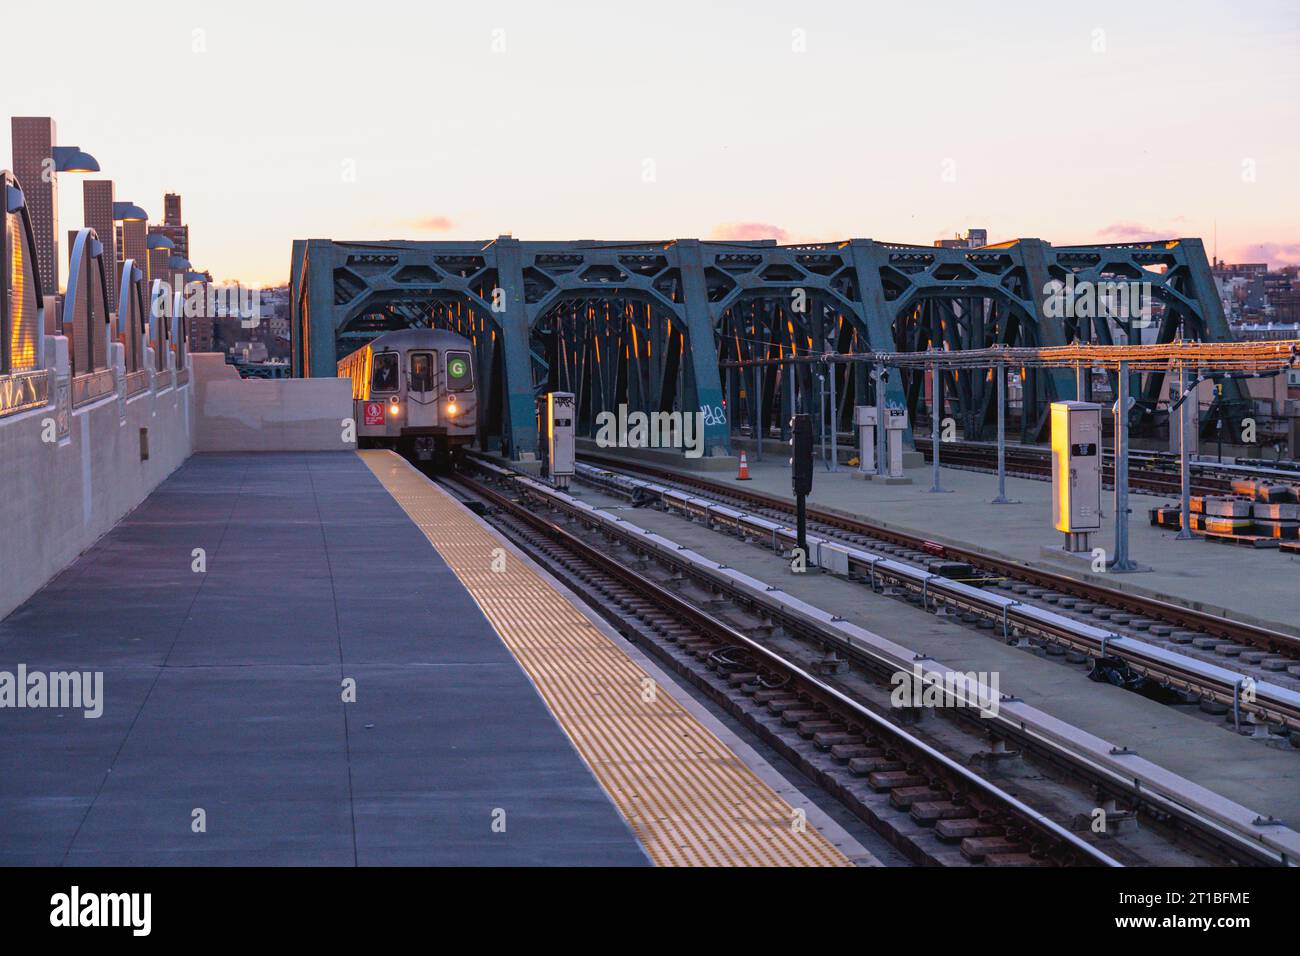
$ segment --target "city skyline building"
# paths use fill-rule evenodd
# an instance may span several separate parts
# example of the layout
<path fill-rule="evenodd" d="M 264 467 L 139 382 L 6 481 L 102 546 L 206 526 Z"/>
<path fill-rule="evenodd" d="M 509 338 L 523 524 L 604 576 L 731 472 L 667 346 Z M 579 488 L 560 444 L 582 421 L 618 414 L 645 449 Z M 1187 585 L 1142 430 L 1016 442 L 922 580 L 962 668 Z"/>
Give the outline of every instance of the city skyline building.
<path fill-rule="evenodd" d="M 150 226 L 150 232 L 166 236 L 173 244 L 173 254 L 189 260 L 189 227 L 183 222 L 182 205 L 182 197 L 179 193 L 169 192 L 164 194 L 164 208 L 163 223 Z"/>
<path fill-rule="evenodd" d="M 54 148 L 57 138 L 57 125 L 52 117 L 12 116 L 11 121 L 13 171 L 23 191 L 30 212 L 36 248 L 36 262 L 42 295 L 54 297 L 59 294 L 60 263 L 56 230 L 58 201 L 57 184 L 53 163 Z"/>
<path fill-rule="evenodd" d="M 987 245 L 988 237 L 987 229 L 976 227 L 969 228 L 965 237 L 958 236 L 950 239 L 939 239 L 934 242 L 935 247 L 942 248 L 980 248 Z"/>
<path fill-rule="evenodd" d="M 173 253 L 173 249 L 163 248 L 152 248 L 148 250 L 147 275 L 151 287 L 154 279 L 169 281 L 168 260 Z M 154 235 L 157 231 L 157 227 L 151 226 L 149 230 L 149 235 Z"/>
<path fill-rule="evenodd" d="M 120 262 L 113 208 L 115 200 L 115 186 L 113 180 L 84 180 L 83 185 L 83 214 L 85 226 L 93 228 L 104 247 L 104 261 L 116 264 Z M 111 307 L 115 309 L 117 300 L 117 287 L 120 276 L 120 266 L 112 270 L 108 278 L 108 293 Z M 69 241 L 69 256 L 72 247 Z M 71 235 L 75 236 L 75 231 L 71 231 Z"/>
<path fill-rule="evenodd" d="M 122 245 L 118 252 L 119 269 L 121 263 L 128 259 L 134 260 L 136 264 L 142 268 L 146 268 L 149 260 L 147 244 L 148 226 L 145 220 L 125 220 L 121 223 L 122 237 Z"/>

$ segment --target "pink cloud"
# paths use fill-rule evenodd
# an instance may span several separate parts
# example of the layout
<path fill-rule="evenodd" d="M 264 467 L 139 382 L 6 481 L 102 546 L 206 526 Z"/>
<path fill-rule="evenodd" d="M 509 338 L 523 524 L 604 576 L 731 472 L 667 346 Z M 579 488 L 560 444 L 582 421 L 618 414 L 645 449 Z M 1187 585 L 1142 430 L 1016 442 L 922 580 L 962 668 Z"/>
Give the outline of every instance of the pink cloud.
<path fill-rule="evenodd" d="M 785 229 L 771 224 L 752 222 L 738 222 L 736 223 L 724 223 L 714 227 L 710 238 L 717 240 L 748 240 L 771 239 L 781 242 L 788 240 L 789 234 Z"/>
<path fill-rule="evenodd" d="M 1121 241 L 1144 241 L 1173 238 L 1178 234 L 1178 230 L 1162 229 L 1154 229 L 1143 224 L 1128 222 L 1110 224 L 1097 232 L 1099 237 Z"/>
<path fill-rule="evenodd" d="M 430 231 L 441 232 L 450 231 L 454 225 L 451 219 L 445 216 L 432 216 L 426 218 L 411 220 L 407 223 L 413 228 L 425 231 Z"/>
<path fill-rule="evenodd" d="M 1268 262 L 1273 269 L 1286 265 L 1300 263 L 1300 242 L 1288 243 L 1265 242 L 1236 247 L 1233 261 L 1244 262 Z M 1226 258 L 1222 253 L 1220 258 Z"/>

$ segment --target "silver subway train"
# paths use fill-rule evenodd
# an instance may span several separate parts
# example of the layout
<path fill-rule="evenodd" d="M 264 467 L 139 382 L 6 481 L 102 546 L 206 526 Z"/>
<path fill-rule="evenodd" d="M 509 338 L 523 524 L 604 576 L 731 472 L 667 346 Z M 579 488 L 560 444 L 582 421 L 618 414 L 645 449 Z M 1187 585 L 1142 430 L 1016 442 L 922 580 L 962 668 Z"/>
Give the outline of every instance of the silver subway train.
<path fill-rule="evenodd" d="M 426 329 L 413 329 L 382 334 L 337 363 L 337 376 L 351 379 L 359 447 L 388 447 L 417 460 L 449 463 L 476 438 L 477 416 L 476 372 L 471 342 L 452 332 Z"/>

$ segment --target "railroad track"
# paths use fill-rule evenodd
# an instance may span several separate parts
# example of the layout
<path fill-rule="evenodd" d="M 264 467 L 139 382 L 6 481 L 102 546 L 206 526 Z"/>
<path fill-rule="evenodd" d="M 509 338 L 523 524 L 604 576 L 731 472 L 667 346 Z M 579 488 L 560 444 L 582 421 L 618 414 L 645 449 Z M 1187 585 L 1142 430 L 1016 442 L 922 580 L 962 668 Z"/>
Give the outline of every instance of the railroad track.
<path fill-rule="evenodd" d="M 863 518 L 808 503 L 808 520 L 823 533 L 854 543 L 880 542 L 916 553 L 969 565 L 979 577 L 973 583 L 1015 582 L 1029 588 L 1132 615 L 1129 622 L 1149 622 L 1159 627 L 1217 637 L 1282 657 L 1300 659 L 1300 637 L 1147 596 L 1121 591 L 1048 569 L 1029 566 L 959 546 L 937 542 L 895 529 L 883 527 Z M 782 497 L 707 479 L 701 476 L 600 455 L 582 454 L 581 459 L 625 474 L 647 476 L 666 486 L 690 489 L 703 497 L 776 516 L 788 522 L 793 520 L 793 503 Z M 987 607 L 1001 616 L 1002 606 Z M 1300 714 L 1295 714 L 1296 726 L 1300 730 Z"/>
<path fill-rule="evenodd" d="M 1288 482 L 1300 482 L 1300 471 L 1281 462 L 1276 466 L 1197 462 L 1192 465 L 1191 491 L 1192 495 L 1223 495 L 1232 493 L 1232 479 L 1237 478 L 1260 478 Z M 1181 482 L 1177 457 L 1155 452 L 1130 452 L 1129 482 L 1131 490 L 1170 495 L 1181 495 Z M 997 471 L 996 445 L 968 442 L 947 442 L 941 446 L 940 459 L 945 467 L 992 473 Z M 1005 448 L 1006 471 L 1009 475 L 1040 480 L 1051 480 L 1051 453 L 1048 449 L 1010 445 Z M 1103 485 L 1113 488 L 1114 474 L 1113 455 L 1106 453 L 1103 463 Z M 932 445 L 922 441 L 917 445 L 927 464 L 932 461 Z"/>
<path fill-rule="evenodd" d="M 746 636 L 714 614 L 708 612 L 499 491 L 461 476 L 443 483 L 496 509 L 491 519 L 551 571 L 560 575 L 625 635 L 637 640 L 736 716 L 821 784 L 829 783 L 800 751 L 797 741 L 807 738 L 833 762 L 838 754 L 866 777 L 863 783 L 834 782 L 829 790 L 914 862 L 932 865 L 954 862 L 954 856 L 915 838 L 916 816 L 937 828 L 927 833 L 967 833 L 964 861 L 989 865 L 1119 865 L 1114 858 L 831 685 L 794 662 Z M 883 813 L 871 795 L 882 795 L 895 812 Z"/>
<path fill-rule="evenodd" d="M 798 602 L 773 602 L 772 589 L 713 563 L 696 561 L 680 547 L 530 479 L 478 461 L 506 490 L 459 478 L 459 494 L 476 498 L 494 512 L 489 518 L 543 561 L 624 633 L 637 639 L 748 725 L 917 862 L 952 862 L 942 845 L 945 834 L 959 840 L 964 862 L 1115 865 L 1126 852 L 1118 840 L 1110 854 L 947 754 L 814 671 L 815 667 L 750 637 L 709 610 L 710 602 L 687 599 L 645 574 L 650 555 L 678 580 L 689 579 L 717 599 L 725 598 L 819 647 L 835 647 L 881 676 L 898 672 L 899 659 L 886 660 L 868 642 L 875 635 Z M 1201 849 L 1240 862 L 1273 863 L 1291 860 L 1300 845 L 1297 835 L 1171 775 L 1128 752 L 1092 738 L 1065 743 L 1069 729 L 1013 698 L 1005 698 L 995 732 L 998 739 L 1087 781 L 1101 800 L 1126 800 L 1153 825 L 1192 840 Z M 985 745 L 994 726 L 968 708 L 948 709 L 956 719 L 973 723 Z M 602 534 L 598 543 L 585 542 L 552 515 Z M 903 824 L 881 812 L 881 796 Z"/>

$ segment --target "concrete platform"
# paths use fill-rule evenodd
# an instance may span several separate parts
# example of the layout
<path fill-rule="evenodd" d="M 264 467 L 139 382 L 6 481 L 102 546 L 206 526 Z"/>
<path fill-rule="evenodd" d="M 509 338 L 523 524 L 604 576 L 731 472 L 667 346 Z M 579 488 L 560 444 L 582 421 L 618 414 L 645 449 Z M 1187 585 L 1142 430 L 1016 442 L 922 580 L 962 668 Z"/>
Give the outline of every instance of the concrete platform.
<path fill-rule="evenodd" d="M 123 522 L 0 624 L 0 671 L 98 671 L 103 673 L 103 716 L 87 720 L 78 709 L 0 709 L 0 865 L 454 864 L 635 865 L 649 862 L 638 840 L 467 592 L 368 468 L 351 452 L 195 455 Z M 343 679 L 355 679 L 356 703 L 342 702 Z M 192 571 L 195 548 L 205 551 L 206 572 Z M 196 809 L 205 814 L 206 832 L 195 832 Z M 505 832 L 493 831 L 504 810 Z"/>
<path fill-rule="evenodd" d="M 542 568 L 511 545 L 501 534 L 398 456 L 387 451 L 363 451 L 359 454 L 461 581 L 525 671 L 588 766 L 640 838 L 651 860 L 661 866 L 828 866 L 879 865 L 879 859 L 799 793 L 790 782 L 709 715 L 692 705 L 692 698 Z M 802 813 L 808 826 L 791 826 Z"/>
<path fill-rule="evenodd" d="M 941 485 L 952 493 L 933 494 L 930 467 L 906 469 L 911 485 L 855 481 L 849 468 L 831 473 L 818 464 L 809 501 L 932 540 L 1011 559 L 1028 566 L 1043 566 L 1110 587 L 1139 593 L 1300 636 L 1300 559 L 1275 550 L 1227 549 L 1199 539 L 1179 542 L 1172 531 L 1150 526 L 1147 509 L 1173 500 L 1166 496 L 1131 493 L 1130 554 L 1136 562 L 1152 571 L 1126 574 L 1092 573 L 1087 564 L 1069 556 L 1050 557 L 1042 550 L 1058 548 L 1062 536 L 1051 527 L 1051 482 L 1008 477 L 1007 496 L 1020 504 L 991 505 L 997 494 L 997 475 L 941 468 Z M 791 497 L 789 459 L 750 461 L 751 482 L 736 482 L 741 487 Z M 1103 528 L 1093 538 L 1093 545 L 1113 554 L 1114 528 L 1111 491 L 1103 491 Z"/>

